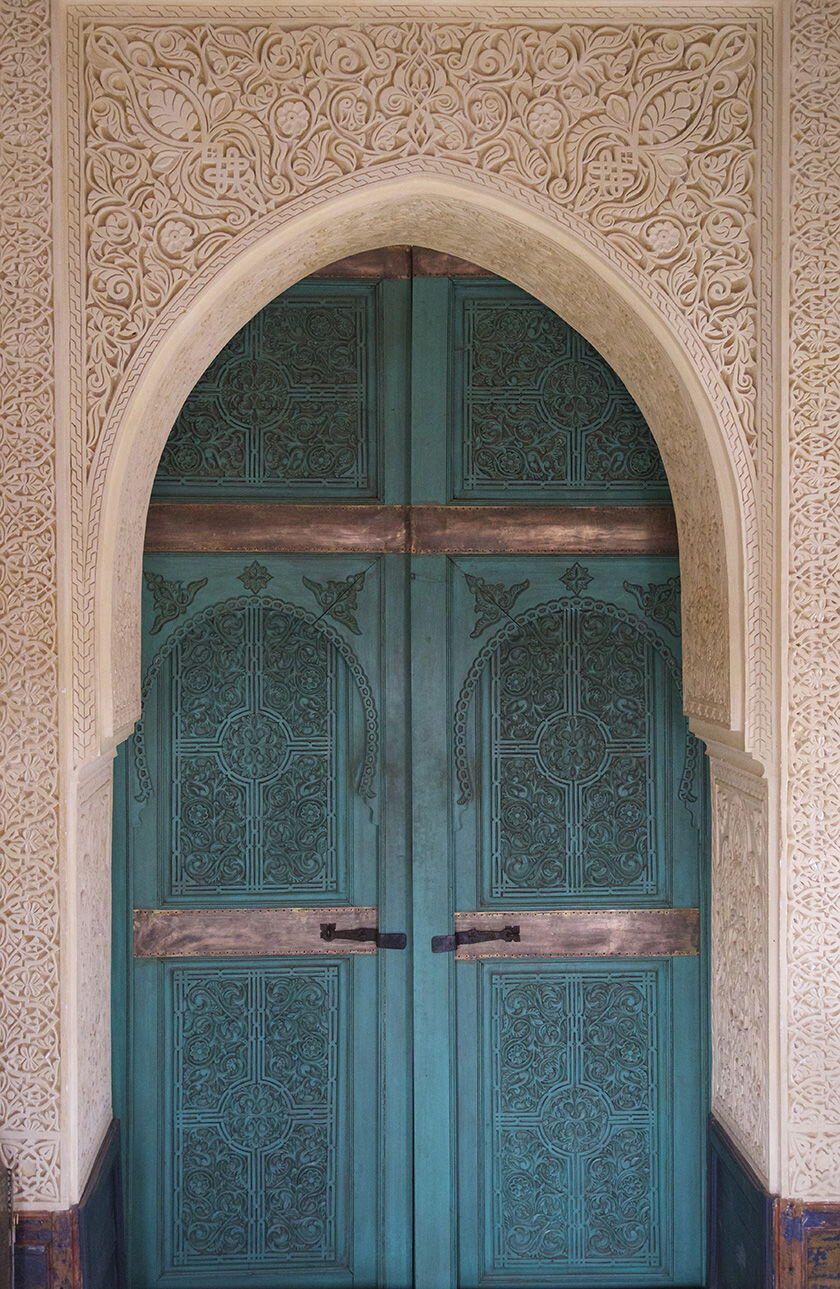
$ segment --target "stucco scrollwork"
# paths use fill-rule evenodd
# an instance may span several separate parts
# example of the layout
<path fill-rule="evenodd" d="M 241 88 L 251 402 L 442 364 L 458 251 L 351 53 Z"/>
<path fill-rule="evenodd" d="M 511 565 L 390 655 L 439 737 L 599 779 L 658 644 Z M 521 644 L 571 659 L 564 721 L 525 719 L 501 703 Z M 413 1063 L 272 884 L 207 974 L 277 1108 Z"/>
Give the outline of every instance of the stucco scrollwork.
<path fill-rule="evenodd" d="M 604 24 L 552 20 L 518 23 L 510 13 L 452 21 L 358 19 L 350 26 L 345 13 L 305 21 L 291 16 L 272 23 L 228 16 L 222 21 L 89 23 L 84 34 L 86 252 L 85 311 L 88 321 L 88 448 L 93 449 L 117 384 L 149 323 L 222 249 L 264 216 L 329 183 L 415 158 L 488 176 L 546 199 L 578 220 L 654 283 L 692 326 L 727 384 L 745 440 L 755 441 L 756 300 L 753 259 L 755 162 L 754 107 L 756 36 L 750 24 L 713 21 Z"/>
<path fill-rule="evenodd" d="M 0 806 L 0 901 L 3 931 L 0 940 L 0 1153 L 14 1166 L 16 1191 L 23 1202 L 55 1203 L 59 1196 L 59 1050 L 57 622 L 56 607 L 52 249 L 50 16 L 46 2 L 20 0 L 9 7 L 0 40 L 0 136 L 3 140 L 0 192 L 3 226 L 0 248 L 2 359 L 0 366 L 0 398 L 3 403 L 0 607 L 0 750 L 3 760 Z"/>
<path fill-rule="evenodd" d="M 768 1176 L 769 1079 L 768 1060 L 769 1022 L 768 971 L 767 782 L 717 759 L 712 761 L 712 1029 L 713 1039 L 712 1110 L 759 1173 Z"/>
<path fill-rule="evenodd" d="M 205 283 L 268 232 L 333 196 L 407 175 L 454 177 L 542 212 L 613 263 L 649 299 L 689 352 L 725 430 L 742 501 L 750 561 L 756 536 L 755 465 L 760 433 L 757 374 L 767 339 L 758 335 L 758 300 L 766 285 L 766 216 L 757 167 L 769 121 L 766 86 L 767 13 L 759 9 L 625 9 L 556 10 L 466 9 L 453 20 L 453 10 L 290 8 L 268 22 L 260 9 L 230 8 L 211 17 L 202 9 L 123 9 L 118 20 L 90 6 L 70 10 L 70 152 L 78 189 L 70 208 L 79 215 L 70 240 L 76 350 L 70 370 L 86 379 L 73 391 L 80 424 L 73 460 L 84 499 L 74 517 L 77 542 L 86 552 L 76 587 L 76 718 L 80 756 L 94 749 L 92 608 L 96 541 L 104 482 L 120 417 L 151 353 Z M 767 638 L 755 569 L 748 574 L 749 635 L 766 656 Z M 726 719 L 712 702 L 703 718 Z"/>
<path fill-rule="evenodd" d="M 790 497 L 788 830 L 789 858 L 787 881 L 789 1195 L 803 1199 L 840 1198 L 840 915 L 840 657 L 836 643 L 840 609 L 840 369 L 835 358 L 840 348 L 840 266 L 836 251 L 836 230 L 840 201 L 840 110 L 840 4 L 835 0 L 796 0 L 792 7 L 791 75 L 792 79 L 791 156 L 792 240 L 791 248 Z"/>

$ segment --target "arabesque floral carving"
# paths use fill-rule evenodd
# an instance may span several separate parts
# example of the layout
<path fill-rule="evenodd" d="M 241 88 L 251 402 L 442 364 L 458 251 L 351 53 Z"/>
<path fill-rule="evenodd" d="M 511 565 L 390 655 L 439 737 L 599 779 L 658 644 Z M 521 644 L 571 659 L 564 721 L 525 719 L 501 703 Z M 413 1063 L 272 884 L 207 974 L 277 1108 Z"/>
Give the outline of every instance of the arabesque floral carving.
<path fill-rule="evenodd" d="M 3 928 L 0 949 L 0 1156 L 13 1165 L 17 1203 L 56 1204 L 60 1195 L 59 937 L 58 810 L 58 682 L 52 239 L 50 14 L 44 0 L 11 0 L 0 37 L 0 136 L 3 140 L 0 192 L 3 225 L 0 237 L 1 328 L 0 397 L 3 405 L 0 609 L 0 745 L 3 760 L 0 805 L 0 896 Z"/>
<path fill-rule="evenodd" d="M 412 159 L 500 181 L 565 209 L 602 238 L 680 308 L 723 376 L 746 442 L 755 439 L 756 295 L 751 241 L 755 233 L 755 33 L 749 21 L 633 22 L 515 21 L 510 13 L 454 21 L 411 19 L 321 16 L 263 21 L 230 15 L 221 23 L 188 18 L 162 26 L 137 21 L 84 23 L 86 273 L 83 297 L 88 326 L 88 460 L 120 380 L 151 321 L 229 244 L 265 216 L 330 183 Z"/>

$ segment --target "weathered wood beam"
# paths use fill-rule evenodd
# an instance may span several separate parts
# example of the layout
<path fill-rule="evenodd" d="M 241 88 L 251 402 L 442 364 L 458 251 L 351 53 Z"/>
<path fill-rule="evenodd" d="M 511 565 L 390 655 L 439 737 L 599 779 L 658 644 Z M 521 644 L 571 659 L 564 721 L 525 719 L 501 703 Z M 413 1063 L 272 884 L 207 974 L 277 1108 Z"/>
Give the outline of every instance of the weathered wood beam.
<path fill-rule="evenodd" d="M 366 552 L 375 553 L 501 554 L 506 553 L 561 555 L 675 553 L 678 547 L 673 508 L 667 505 L 610 507 L 545 505 L 428 506 L 324 505 L 263 502 L 199 502 L 157 501 L 150 506 L 146 532 L 146 551 L 196 551 L 286 553 Z"/>
<path fill-rule="evenodd" d="M 519 928 L 519 941 L 502 940 L 459 945 L 455 954 L 457 960 L 467 960 L 491 957 L 517 958 L 544 957 L 647 957 L 696 956 L 699 952 L 700 928 L 699 910 L 695 908 L 672 909 L 511 911 L 501 912 L 456 912 L 455 932 L 475 927 L 485 929 L 514 925 Z"/>

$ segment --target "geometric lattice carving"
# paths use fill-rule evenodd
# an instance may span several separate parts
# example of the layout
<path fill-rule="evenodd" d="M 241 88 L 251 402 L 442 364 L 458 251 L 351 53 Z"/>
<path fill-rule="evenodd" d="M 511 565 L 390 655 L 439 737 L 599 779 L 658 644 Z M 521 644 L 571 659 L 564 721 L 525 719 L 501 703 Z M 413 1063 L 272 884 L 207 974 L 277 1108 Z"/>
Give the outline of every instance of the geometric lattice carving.
<path fill-rule="evenodd" d="M 510 286 L 466 285 L 455 287 L 452 392 L 456 422 L 460 428 L 460 473 L 455 485 L 456 497 L 585 499 L 592 502 L 635 501 L 668 497 L 667 483 L 658 450 L 640 411 L 617 376 L 590 344 L 549 309 Z"/>
<path fill-rule="evenodd" d="M 337 1143 L 339 1101 L 338 1070 L 347 1014 L 342 964 L 248 967 L 213 965 L 171 968 L 170 975 L 173 1020 L 172 1047 L 165 1068 L 173 1070 L 174 1105 L 164 1147 L 165 1173 L 160 1183 L 170 1261 L 182 1271 L 231 1272 L 255 1266 L 285 1270 L 325 1267 L 337 1260 L 337 1197 L 342 1159 L 347 1167 L 347 1143 Z"/>
<path fill-rule="evenodd" d="M 605 971 L 566 970 L 556 963 L 549 969 L 492 972 L 489 1050 L 495 1054 L 490 1092 L 492 1199 L 493 1270 L 554 1274 L 620 1266 L 631 1269 L 657 1266 L 669 1220 L 666 1196 L 659 1197 L 656 1159 L 663 1103 L 668 1097 L 662 1069 L 668 1057 L 657 1049 L 657 1028 L 669 1006 L 662 970 L 614 966 Z"/>
<path fill-rule="evenodd" d="M 377 472 L 377 383 L 372 377 L 379 361 L 375 286 L 351 282 L 331 287 L 299 286 L 262 309 L 222 350 L 189 395 L 171 433 L 160 462 L 155 485 L 158 495 L 188 497 L 208 495 L 375 496 Z"/>

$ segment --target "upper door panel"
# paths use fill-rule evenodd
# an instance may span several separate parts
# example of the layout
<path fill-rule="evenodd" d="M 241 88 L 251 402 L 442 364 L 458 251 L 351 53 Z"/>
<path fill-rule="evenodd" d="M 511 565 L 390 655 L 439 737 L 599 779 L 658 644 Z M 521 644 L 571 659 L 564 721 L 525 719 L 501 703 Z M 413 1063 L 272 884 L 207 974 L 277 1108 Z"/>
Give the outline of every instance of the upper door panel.
<path fill-rule="evenodd" d="M 154 490 L 158 498 L 198 499 L 403 500 L 402 492 L 402 434 L 390 432 L 386 464 L 383 442 L 386 428 L 405 423 L 401 411 L 405 374 L 405 329 L 408 283 L 404 281 L 303 281 L 263 308 L 232 338 L 197 382 L 180 412 L 161 459 Z"/>
<path fill-rule="evenodd" d="M 528 502 L 558 501 L 567 504 L 636 504 L 668 500 L 669 493 L 659 452 L 639 408 L 611 367 L 581 335 L 532 296 L 499 279 L 423 279 L 413 282 L 413 501 Z"/>

